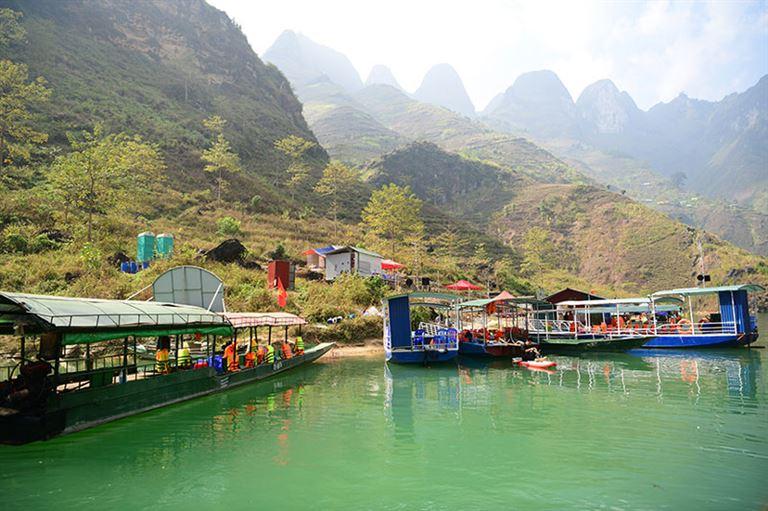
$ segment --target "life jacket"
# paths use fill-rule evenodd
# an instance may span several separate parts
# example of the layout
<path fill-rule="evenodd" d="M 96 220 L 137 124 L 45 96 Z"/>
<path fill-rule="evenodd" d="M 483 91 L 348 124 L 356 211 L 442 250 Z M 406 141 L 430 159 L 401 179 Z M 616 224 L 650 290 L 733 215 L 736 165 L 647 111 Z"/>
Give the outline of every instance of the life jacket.
<path fill-rule="evenodd" d="M 237 353 L 235 348 L 234 343 L 230 343 L 225 349 L 224 356 L 227 360 L 227 366 L 229 371 L 236 371 L 240 368 L 237 359 Z"/>
<path fill-rule="evenodd" d="M 264 360 L 267 351 L 263 346 L 259 345 L 256 350 L 256 360 L 257 364 L 261 364 Z"/>
<path fill-rule="evenodd" d="M 254 367 L 256 358 L 256 355 L 252 350 L 245 355 L 245 367 L 250 368 Z"/>
<path fill-rule="evenodd" d="M 283 342 L 281 348 L 282 358 L 285 359 L 290 359 L 292 356 L 290 345 L 286 342 Z"/>
<path fill-rule="evenodd" d="M 184 368 L 190 367 L 191 363 L 191 356 L 189 348 L 183 348 L 179 350 L 178 359 L 178 363 L 179 367 L 186 367 Z"/>
<path fill-rule="evenodd" d="M 169 368 L 168 362 L 169 358 L 169 351 L 166 349 L 160 349 L 156 351 L 156 359 L 155 372 L 167 372 Z"/>
<path fill-rule="evenodd" d="M 275 352 L 274 347 L 270 344 L 269 343 L 266 347 L 266 363 L 270 364 L 274 363 L 275 359 Z"/>
<path fill-rule="evenodd" d="M 295 350 L 297 355 L 301 355 L 304 354 L 304 342 L 302 337 L 301 336 L 297 336 L 295 346 Z"/>

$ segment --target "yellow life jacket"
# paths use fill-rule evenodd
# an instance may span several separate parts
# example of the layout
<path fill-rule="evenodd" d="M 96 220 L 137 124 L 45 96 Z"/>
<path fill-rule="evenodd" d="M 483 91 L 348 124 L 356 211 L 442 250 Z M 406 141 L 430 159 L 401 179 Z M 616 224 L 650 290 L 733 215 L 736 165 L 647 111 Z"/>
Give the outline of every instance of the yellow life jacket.
<path fill-rule="evenodd" d="M 274 363 L 275 359 L 275 352 L 274 347 L 270 344 L 269 343 L 266 347 L 267 352 L 266 357 L 266 363 Z"/>
<path fill-rule="evenodd" d="M 302 354 L 304 351 L 304 342 L 302 336 L 297 336 L 295 346 L 297 354 Z"/>
<path fill-rule="evenodd" d="M 178 361 L 178 366 L 189 366 L 191 362 L 191 356 L 189 348 L 183 348 L 179 350 Z"/>

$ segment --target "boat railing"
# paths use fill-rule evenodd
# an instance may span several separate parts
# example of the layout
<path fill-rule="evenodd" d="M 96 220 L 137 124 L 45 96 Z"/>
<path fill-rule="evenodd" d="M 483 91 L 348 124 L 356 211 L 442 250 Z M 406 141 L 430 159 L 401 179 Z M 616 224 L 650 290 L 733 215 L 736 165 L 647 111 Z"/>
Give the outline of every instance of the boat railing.
<path fill-rule="evenodd" d="M 444 325 L 431 323 L 421 322 L 418 329 L 414 333 L 412 341 L 413 349 L 434 350 L 458 350 L 458 333 L 456 329 L 452 328 L 448 328 Z"/>
<path fill-rule="evenodd" d="M 691 323 L 686 321 L 675 323 L 658 323 L 653 331 L 653 335 L 680 335 L 684 336 L 695 335 L 734 335 L 738 334 L 738 328 L 736 322 L 707 322 Z"/>

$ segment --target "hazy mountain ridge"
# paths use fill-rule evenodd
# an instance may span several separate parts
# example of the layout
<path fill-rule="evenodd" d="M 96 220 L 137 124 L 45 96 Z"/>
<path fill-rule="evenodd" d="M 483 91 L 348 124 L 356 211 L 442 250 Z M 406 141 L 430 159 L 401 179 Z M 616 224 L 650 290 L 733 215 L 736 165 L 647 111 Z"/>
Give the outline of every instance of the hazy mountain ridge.
<path fill-rule="evenodd" d="M 515 133 L 524 133 L 536 140 L 571 139 L 587 143 L 605 151 L 620 152 L 647 161 L 658 171 L 668 176 L 682 172 L 687 175 L 690 188 L 705 195 L 722 197 L 748 203 L 761 196 L 768 187 L 768 145 L 764 143 L 768 134 L 768 77 L 764 77 L 753 87 L 742 93 L 734 93 L 717 102 L 694 100 L 682 94 L 670 102 L 657 104 L 646 112 L 639 109 L 627 92 L 621 91 L 609 80 L 601 80 L 587 87 L 574 104 L 554 72 L 524 73 L 502 96 L 495 99 L 483 113 L 484 119 L 496 127 Z"/>
<path fill-rule="evenodd" d="M 444 107 L 465 116 L 471 117 L 475 115 L 475 108 L 467 93 L 462 80 L 456 71 L 450 64 L 443 63 L 434 66 L 426 73 L 419 87 L 413 94 L 414 98 L 424 102 Z"/>
<path fill-rule="evenodd" d="M 376 65 L 372 67 L 364 86 L 375 85 L 389 85 L 399 90 L 403 90 L 392 72 L 387 66 L 381 65 Z"/>

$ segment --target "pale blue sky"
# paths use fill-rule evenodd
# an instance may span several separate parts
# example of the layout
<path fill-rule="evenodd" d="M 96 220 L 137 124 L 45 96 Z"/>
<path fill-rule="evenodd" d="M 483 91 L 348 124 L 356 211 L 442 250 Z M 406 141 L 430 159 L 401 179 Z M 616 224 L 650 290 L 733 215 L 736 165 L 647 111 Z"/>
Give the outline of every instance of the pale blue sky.
<path fill-rule="evenodd" d="M 670 2 L 549 0 L 529 1 L 479 0 L 470 1 L 398 0 L 371 2 L 356 0 L 295 0 L 283 2 L 254 2 L 239 0 L 208 0 L 239 22 L 255 51 L 261 55 L 284 29 L 292 29 L 348 55 L 364 81 L 373 64 L 389 65 L 402 86 L 411 91 L 417 88 L 425 72 L 435 63 L 448 62 L 458 70 L 478 111 L 497 93 L 505 90 L 521 72 L 550 68 L 559 75 L 575 100 L 587 84 L 608 77 L 633 97 L 640 107 L 646 109 L 659 101 L 670 101 L 682 91 L 695 98 L 718 100 L 729 93 L 747 89 L 768 72 L 768 0 L 738 1 Z"/>

